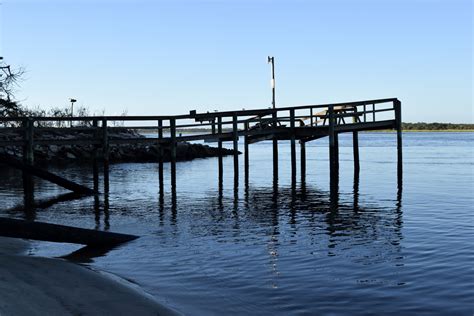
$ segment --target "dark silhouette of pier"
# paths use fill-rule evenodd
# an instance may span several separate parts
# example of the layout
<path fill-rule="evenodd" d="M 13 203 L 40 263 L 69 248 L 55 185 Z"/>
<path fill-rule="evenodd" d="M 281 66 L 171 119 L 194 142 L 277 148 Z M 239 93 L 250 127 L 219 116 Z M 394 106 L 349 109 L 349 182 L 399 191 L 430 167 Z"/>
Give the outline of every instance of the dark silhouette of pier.
<path fill-rule="evenodd" d="M 244 137 L 244 169 L 246 183 L 251 175 L 249 168 L 250 144 L 267 140 L 273 141 L 273 173 L 278 179 L 278 141 L 289 140 L 291 148 L 291 169 L 292 181 L 296 181 L 297 167 L 296 145 L 298 141 L 300 148 L 300 173 L 303 180 L 306 172 L 306 156 L 305 143 L 325 137 L 329 137 L 329 163 L 331 187 L 338 185 L 339 157 L 339 147 L 338 136 L 342 133 L 353 133 L 353 154 L 354 170 L 357 174 L 360 169 L 358 135 L 360 131 L 382 130 L 397 130 L 398 178 L 401 183 L 402 170 L 401 102 L 395 98 L 383 99 L 320 105 L 309 105 L 261 109 L 199 113 L 192 111 L 185 115 L 165 116 L 104 116 L 82 117 L 34 117 L 0 118 L 1 129 L 18 131 L 22 139 L 0 139 L 0 146 L 21 146 L 23 150 L 23 162 L 15 161 L 6 155 L 0 156 L 0 162 L 9 163 L 11 167 L 23 169 L 25 190 L 29 187 L 28 176 L 34 175 L 42 178 L 79 193 L 99 192 L 99 164 L 103 164 L 104 191 L 108 191 L 109 181 L 109 154 L 111 145 L 142 143 L 160 145 L 158 157 L 160 192 L 164 189 L 163 148 L 170 148 L 171 191 L 176 191 L 176 150 L 179 142 L 194 141 L 216 142 L 218 147 L 222 148 L 224 142 L 232 142 L 234 151 L 234 183 L 239 184 L 239 138 Z M 42 170 L 34 165 L 34 147 L 47 145 L 92 145 L 94 188 L 90 190 L 82 186 Z M 132 137 L 122 138 L 109 135 L 114 129 L 125 129 L 156 133 L 156 137 Z M 78 132 L 77 137 L 50 139 L 41 138 L 41 131 L 60 131 L 65 129 Z M 223 158 L 221 154 L 218 158 L 218 179 L 221 184 L 223 176 Z M 69 127 L 62 127 L 64 122 L 72 122 Z M 116 122 L 121 122 L 122 126 L 116 127 Z"/>

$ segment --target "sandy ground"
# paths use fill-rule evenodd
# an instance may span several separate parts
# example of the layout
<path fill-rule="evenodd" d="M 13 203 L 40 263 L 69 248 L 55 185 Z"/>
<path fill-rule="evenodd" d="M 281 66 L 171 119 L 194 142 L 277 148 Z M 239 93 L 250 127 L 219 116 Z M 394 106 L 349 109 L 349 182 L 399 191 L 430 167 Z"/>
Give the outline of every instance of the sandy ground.
<path fill-rule="evenodd" d="M 0 315 L 4 316 L 13 315 L 124 315 L 176 315 L 175 312 L 159 304 L 150 296 L 142 291 L 137 287 L 119 278 L 112 278 L 81 266 L 64 260 L 26 256 L 25 253 L 28 248 L 28 243 L 22 240 L 0 237 Z"/>

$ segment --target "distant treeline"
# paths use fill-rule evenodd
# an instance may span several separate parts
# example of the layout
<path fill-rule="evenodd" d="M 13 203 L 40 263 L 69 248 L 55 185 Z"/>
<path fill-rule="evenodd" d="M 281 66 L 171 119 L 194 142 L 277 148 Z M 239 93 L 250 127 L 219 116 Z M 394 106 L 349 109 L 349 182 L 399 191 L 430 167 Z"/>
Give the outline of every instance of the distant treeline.
<path fill-rule="evenodd" d="M 405 130 L 474 130 L 474 124 L 464 124 L 442 123 L 431 123 L 419 122 L 417 123 L 402 123 L 402 129 Z"/>

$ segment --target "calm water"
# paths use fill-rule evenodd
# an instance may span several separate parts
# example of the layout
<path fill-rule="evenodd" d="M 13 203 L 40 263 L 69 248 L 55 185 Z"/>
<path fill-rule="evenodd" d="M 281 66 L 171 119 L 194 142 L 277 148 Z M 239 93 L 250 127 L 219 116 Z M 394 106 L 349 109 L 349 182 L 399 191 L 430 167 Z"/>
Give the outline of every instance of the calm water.
<path fill-rule="evenodd" d="M 250 146 L 251 177 L 247 188 L 244 183 L 242 166 L 239 188 L 233 188 L 232 157 L 224 158 L 225 178 L 220 192 L 217 179 L 217 158 L 177 163 L 177 204 L 172 204 L 168 172 L 165 177 L 166 194 L 160 204 L 156 164 L 119 164 L 111 166 L 110 193 L 108 197 L 78 199 L 46 205 L 27 215 L 42 221 L 137 234 L 140 239 L 85 261 L 92 267 L 109 271 L 136 282 L 162 302 L 188 315 L 215 315 L 229 313 L 244 315 L 333 314 L 444 314 L 473 315 L 474 308 L 474 133 L 404 133 L 404 179 L 402 192 L 397 192 L 395 135 L 388 133 L 360 133 L 361 179 L 353 179 L 351 136 L 340 136 L 341 156 L 339 195 L 330 198 L 327 143 L 323 140 L 307 144 L 307 180 L 291 186 L 289 144 L 281 141 L 279 185 L 273 183 L 271 143 L 264 142 Z M 2 216 L 23 217 L 21 179 L 17 172 L 3 168 L 1 172 L 0 195 L 3 202 Z M 77 246 L 35 242 L 30 252 L 34 255 L 61 256 L 76 250 Z M 66 192 L 39 180 L 36 184 L 36 199 L 42 201 Z M 70 178 L 91 185 L 91 168 L 74 166 L 62 171 Z"/>

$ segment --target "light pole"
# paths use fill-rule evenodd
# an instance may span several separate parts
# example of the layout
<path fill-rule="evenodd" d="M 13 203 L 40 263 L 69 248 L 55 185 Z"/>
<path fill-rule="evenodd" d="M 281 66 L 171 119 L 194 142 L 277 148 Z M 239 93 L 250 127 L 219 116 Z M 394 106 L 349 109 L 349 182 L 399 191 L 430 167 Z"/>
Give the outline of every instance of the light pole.
<path fill-rule="evenodd" d="M 78 101 L 77 100 L 72 98 L 70 98 L 71 106 L 71 116 L 70 127 L 72 127 L 72 119 L 73 115 L 74 103 Z"/>
<path fill-rule="evenodd" d="M 275 74 L 274 61 L 274 57 L 272 56 L 273 57 L 268 56 L 267 63 L 271 64 L 271 74 L 272 80 L 271 78 L 272 96 L 272 106 L 274 110 L 276 108 L 275 99 Z"/>

